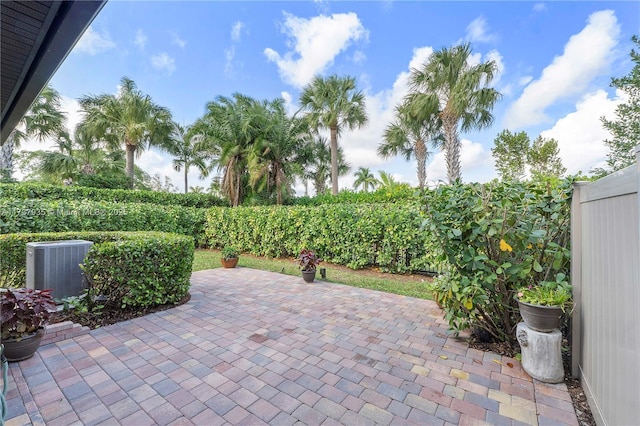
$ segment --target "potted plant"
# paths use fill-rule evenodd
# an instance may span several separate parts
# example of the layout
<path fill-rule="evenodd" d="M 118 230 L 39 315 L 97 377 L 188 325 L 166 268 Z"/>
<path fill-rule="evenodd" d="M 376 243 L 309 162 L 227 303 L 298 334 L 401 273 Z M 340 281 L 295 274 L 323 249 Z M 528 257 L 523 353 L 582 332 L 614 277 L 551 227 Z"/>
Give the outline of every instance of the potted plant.
<path fill-rule="evenodd" d="M 22 288 L 7 288 L 0 290 L 0 330 L 2 342 L 5 347 L 5 356 L 10 361 L 19 361 L 30 358 L 36 351 L 44 334 L 44 329 L 52 313 L 56 311 L 56 306 L 50 290 L 37 290 Z"/>
<path fill-rule="evenodd" d="M 237 265 L 239 258 L 239 252 L 234 247 L 226 245 L 222 250 L 221 254 L 222 254 L 221 261 L 223 268 L 233 268 Z"/>
<path fill-rule="evenodd" d="M 572 301 L 571 286 L 564 279 L 564 274 L 558 274 L 557 282 L 543 281 L 535 285 L 530 285 L 519 289 L 516 294 L 516 299 L 518 303 L 521 317 L 527 326 L 534 330 L 542 332 L 550 332 L 559 327 L 561 320 L 563 314 L 572 309 Z"/>
<path fill-rule="evenodd" d="M 298 259 L 298 263 L 301 270 L 304 281 L 309 283 L 313 282 L 315 278 L 317 265 L 321 262 L 321 258 L 318 257 L 315 252 L 307 249 L 303 249 L 300 254 Z"/>

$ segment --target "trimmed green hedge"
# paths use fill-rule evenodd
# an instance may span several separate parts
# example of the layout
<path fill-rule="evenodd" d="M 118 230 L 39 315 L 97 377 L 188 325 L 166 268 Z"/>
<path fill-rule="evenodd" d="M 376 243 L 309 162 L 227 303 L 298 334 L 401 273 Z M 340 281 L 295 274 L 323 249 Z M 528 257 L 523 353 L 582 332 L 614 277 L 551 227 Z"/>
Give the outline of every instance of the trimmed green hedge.
<path fill-rule="evenodd" d="M 337 195 L 327 194 L 322 194 L 311 197 L 307 196 L 296 197 L 290 200 L 289 204 L 300 206 L 318 206 L 327 204 L 360 203 L 366 204 L 379 203 L 387 204 L 391 203 L 404 204 L 420 201 L 420 192 L 414 188 L 403 186 L 392 191 L 388 191 L 382 188 L 372 192 L 357 192 L 349 190 L 342 190 Z"/>
<path fill-rule="evenodd" d="M 208 209 L 205 232 L 208 244 L 214 247 L 232 245 L 239 250 L 257 255 L 273 257 L 297 256 L 303 248 L 314 249 L 324 260 L 356 269 L 368 266 L 377 266 L 392 272 L 403 272 L 421 270 L 432 270 L 437 255 L 435 242 L 428 233 L 419 230 L 425 218 L 419 206 L 410 205 L 375 204 L 336 204 L 313 207 L 289 206 L 222 208 Z"/>
<path fill-rule="evenodd" d="M 0 251 L 2 255 L 0 263 L 0 276 L 4 277 L 4 285 L 10 287 L 24 287 L 26 280 L 26 244 L 30 242 L 81 239 L 95 242 L 85 259 L 85 271 L 92 285 L 92 293 L 107 296 L 107 302 L 123 307 L 129 306 L 144 307 L 168 303 L 177 302 L 188 293 L 194 253 L 194 243 L 191 237 L 175 234 L 155 232 L 68 232 L 66 233 L 27 233 L 0 235 Z"/>
<path fill-rule="evenodd" d="M 186 194 L 138 190 L 131 190 L 96 188 L 76 186 L 60 186 L 37 183 L 0 183 L 0 198 L 59 200 L 87 200 L 113 202 L 144 203 L 172 206 L 179 206 L 199 208 L 206 208 L 218 206 L 229 206 L 228 201 L 210 194 L 198 194 L 190 193 Z"/>
<path fill-rule="evenodd" d="M 203 241 L 206 210 L 189 207 L 175 206 L 163 206 L 139 203 L 118 203 L 102 201 L 18 199 L 6 198 L 0 200 L 0 234 L 23 232 L 57 232 L 80 231 L 148 231 L 171 232 L 191 236 L 199 243 Z"/>

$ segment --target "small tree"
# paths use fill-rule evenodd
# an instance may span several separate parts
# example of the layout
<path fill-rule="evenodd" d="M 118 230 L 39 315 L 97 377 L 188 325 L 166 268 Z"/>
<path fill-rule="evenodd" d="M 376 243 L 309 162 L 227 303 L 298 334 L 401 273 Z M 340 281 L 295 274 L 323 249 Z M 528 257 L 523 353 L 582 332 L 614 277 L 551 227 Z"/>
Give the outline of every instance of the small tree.
<path fill-rule="evenodd" d="M 494 141 L 494 146 L 491 150 L 494 158 L 497 171 L 502 180 L 523 180 L 525 175 L 525 167 L 530 144 L 530 140 L 526 132 L 512 133 L 508 130 L 503 130 Z"/>
<path fill-rule="evenodd" d="M 527 160 L 530 167 L 530 171 L 533 179 L 538 180 L 551 177 L 561 177 L 566 171 L 559 156 L 558 142 L 554 139 L 548 139 L 538 136 L 527 153 Z"/>

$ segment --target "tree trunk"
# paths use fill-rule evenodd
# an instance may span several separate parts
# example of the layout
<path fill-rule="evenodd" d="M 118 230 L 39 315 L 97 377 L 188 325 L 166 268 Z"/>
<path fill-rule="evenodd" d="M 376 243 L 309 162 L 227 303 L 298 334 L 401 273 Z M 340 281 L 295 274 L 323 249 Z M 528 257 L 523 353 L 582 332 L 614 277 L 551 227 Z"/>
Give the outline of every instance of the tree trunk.
<path fill-rule="evenodd" d="M 331 148 L 331 171 L 332 193 L 333 195 L 337 195 L 339 190 L 338 185 L 338 155 L 337 132 L 337 128 L 332 126 L 330 130 L 331 134 L 331 142 L 330 140 Z"/>
<path fill-rule="evenodd" d="M 8 139 L 6 140 L 4 145 L 0 149 L 0 179 L 4 177 L 10 180 L 12 176 L 13 168 L 13 158 L 14 146 L 13 135 L 10 135 Z"/>
<path fill-rule="evenodd" d="M 444 146 L 448 178 L 450 184 L 461 178 L 460 161 L 460 143 L 457 130 L 457 120 L 444 114 L 443 123 L 445 138 Z"/>
<path fill-rule="evenodd" d="M 134 157 L 136 146 L 128 143 L 126 143 L 126 173 L 129 179 L 129 185 L 130 189 L 134 189 Z"/>
<path fill-rule="evenodd" d="M 184 193 L 186 194 L 188 191 L 188 179 L 187 175 L 188 173 L 188 169 L 185 164 L 184 173 L 184 189 L 185 187 Z"/>
<path fill-rule="evenodd" d="M 414 150 L 417 164 L 417 174 L 419 186 L 420 189 L 424 189 L 425 185 L 426 177 L 426 168 L 427 150 L 424 141 L 421 139 L 417 139 Z"/>

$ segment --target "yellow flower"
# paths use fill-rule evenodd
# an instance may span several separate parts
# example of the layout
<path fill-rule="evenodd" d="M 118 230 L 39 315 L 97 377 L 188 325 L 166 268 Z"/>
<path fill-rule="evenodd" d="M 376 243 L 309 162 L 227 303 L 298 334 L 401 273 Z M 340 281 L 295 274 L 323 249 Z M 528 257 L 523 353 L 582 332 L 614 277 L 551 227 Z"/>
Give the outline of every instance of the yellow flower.
<path fill-rule="evenodd" d="M 503 251 L 507 251 L 512 252 L 513 250 L 511 246 L 503 239 L 501 239 L 500 242 L 500 250 Z"/>

